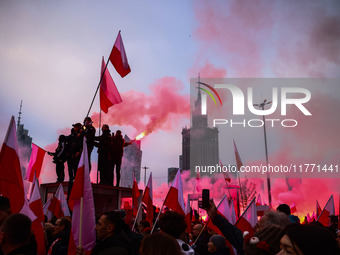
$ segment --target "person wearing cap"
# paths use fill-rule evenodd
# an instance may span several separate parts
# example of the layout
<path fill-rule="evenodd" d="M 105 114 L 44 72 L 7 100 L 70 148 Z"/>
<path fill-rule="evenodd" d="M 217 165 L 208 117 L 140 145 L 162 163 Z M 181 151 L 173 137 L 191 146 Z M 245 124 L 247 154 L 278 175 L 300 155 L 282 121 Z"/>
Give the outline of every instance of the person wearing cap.
<path fill-rule="evenodd" d="M 125 147 L 131 144 L 134 141 L 126 142 L 125 141 L 120 130 L 116 130 L 116 135 L 112 137 L 112 145 L 111 149 L 112 161 L 113 166 L 112 164 L 112 172 L 116 166 L 116 179 L 117 179 L 116 183 L 116 187 L 119 187 L 120 177 L 120 172 L 123 154 L 124 147 Z"/>
<path fill-rule="evenodd" d="M 94 146 L 98 148 L 98 170 L 100 173 L 100 184 L 109 185 L 113 186 L 113 169 L 111 168 L 110 161 L 110 155 L 111 139 L 111 135 L 109 127 L 107 124 L 103 124 L 102 127 L 102 135 L 95 138 Z"/>

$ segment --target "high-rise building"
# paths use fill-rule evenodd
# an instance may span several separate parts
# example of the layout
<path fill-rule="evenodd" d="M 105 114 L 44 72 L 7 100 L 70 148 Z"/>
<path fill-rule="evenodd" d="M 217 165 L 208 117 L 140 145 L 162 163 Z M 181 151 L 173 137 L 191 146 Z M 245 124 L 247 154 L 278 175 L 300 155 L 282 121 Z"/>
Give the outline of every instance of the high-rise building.
<path fill-rule="evenodd" d="M 130 145 L 124 148 L 124 153 L 122 161 L 120 186 L 123 187 L 127 187 L 131 188 L 133 183 L 133 172 L 135 176 L 138 184 L 140 182 L 141 168 L 142 155 L 141 146 L 141 142 L 140 140 L 136 140 Z M 126 142 L 130 142 L 132 140 L 126 135 L 125 134 L 124 138 Z"/>
<path fill-rule="evenodd" d="M 172 168 L 168 168 L 168 183 L 172 183 L 172 182 L 174 179 L 177 173 L 179 168 L 175 167 L 170 167 Z M 182 173 L 182 170 L 181 171 Z"/>
<path fill-rule="evenodd" d="M 32 138 L 28 135 L 28 130 L 24 128 L 24 126 L 21 122 L 21 117 L 22 111 L 21 113 L 22 107 L 22 100 L 20 106 L 20 111 L 18 112 L 17 131 L 17 137 L 18 145 L 19 155 L 21 166 L 22 175 L 24 176 L 26 172 L 27 162 L 29 162 L 31 151 Z"/>
<path fill-rule="evenodd" d="M 186 127 L 182 129 L 182 154 L 180 157 L 180 168 L 183 170 L 191 170 L 191 177 L 195 177 L 195 166 L 215 166 L 219 163 L 218 133 L 218 129 L 209 127 L 208 122 L 207 115 L 201 115 L 201 106 L 202 102 L 200 89 L 198 89 L 198 94 L 197 98 L 195 102 L 195 107 L 192 113 L 192 124 L 190 128 Z M 206 173 L 201 173 L 202 176 Z"/>

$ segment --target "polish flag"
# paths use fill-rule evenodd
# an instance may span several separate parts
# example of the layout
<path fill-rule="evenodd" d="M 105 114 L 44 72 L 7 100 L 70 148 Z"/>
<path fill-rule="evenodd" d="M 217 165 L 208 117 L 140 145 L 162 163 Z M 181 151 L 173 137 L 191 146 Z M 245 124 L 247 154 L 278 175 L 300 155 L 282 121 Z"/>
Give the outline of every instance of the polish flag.
<path fill-rule="evenodd" d="M 35 236 L 36 241 L 37 245 L 37 254 L 40 255 L 45 255 L 46 253 L 45 238 L 43 226 L 44 219 L 44 215 L 41 198 L 39 190 L 39 185 L 38 180 L 34 175 L 34 180 L 31 194 L 29 202 L 29 206 L 37 218 L 32 222 L 32 230 Z"/>
<path fill-rule="evenodd" d="M 262 200 L 260 195 L 259 193 L 256 204 L 257 216 L 263 216 L 265 211 L 269 210 L 269 206 L 265 205 L 263 205 Z"/>
<path fill-rule="evenodd" d="M 52 199 L 51 197 L 43 206 L 43 210 L 44 214 L 47 218 L 48 220 L 52 219 L 53 215 L 53 213 L 48 209 Z"/>
<path fill-rule="evenodd" d="M 133 214 L 135 218 L 137 216 L 138 208 L 138 199 L 140 195 L 140 193 L 136 179 L 134 173 L 133 174 L 133 181 L 132 194 L 132 198 Z"/>
<path fill-rule="evenodd" d="M 72 225 L 69 245 L 68 254 L 76 254 L 75 246 L 81 246 L 86 251 L 92 250 L 95 245 L 96 240 L 95 225 L 95 212 L 92 188 L 90 177 L 88 155 L 86 143 L 86 139 L 84 136 L 83 145 L 83 150 L 70 196 L 69 197 L 69 204 L 72 211 Z"/>
<path fill-rule="evenodd" d="M 185 215 L 185 209 L 183 195 L 183 187 L 180 173 L 179 169 L 174 179 L 165 199 L 164 204 L 166 206 L 170 209 L 171 209 L 183 215 Z"/>
<path fill-rule="evenodd" d="M 36 178 L 39 178 L 43 162 L 46 151 L 41 148 L 35 144 L 33 142 L 32 144 L 32 150 L 29 163 L 27 169 L 25 177 L 25 180 L 28 180 L 29 182 L 33 182 L 34 176 L 35 173 Z"/>
<path fill-rule="evenodd" d="M 297 212 L 296 206 L 294 201 L 290 207 L 292 215 L 293 213 Z"/>
<path fill-rule="evenodd" d="M 153 196 L 152 179 L 152 173 L 150 173 L 149 179 L 142 198 L 142 202 L 147 206 L 147 211 L 146 220 L 148 220 L 151 224 L 152 222 L 154 217 L 153 202 Z"/>
<path fill-rule="evenodd" d="M 234 145 L 234 149 L 235 155 L 237 166 L 238 171 L 240 171 L 241 166 L 243 166 L 243 164 L 241 160 L 240 156 L 237 149 L 235 141 L 233 140 Z"/>
<path fill-rule="evenodd" d="M 321 213 L 321 211 L 322 211 L 320 206 L 317 200 L 316 201 L 316 220 L 318 218 Z"/>
<path fill-rule="evenodd" d="M 311 217 L 311 221 L 315 221 L 316 220 L 316 216 L 314 210 L 313 213 Z"/>
<path fill-rule="evenodd" d="M 130 66 L 129 66 L 125 50 L 121 36 L 121 34 L 119 30 L 114 46 L 112 50 L 109 58 L 111 62 L 115 68 L 122 78 L 131 72 Z"/>
<path fill-rule="evenodd" d="M 225 179 L 226 183 L 229 182 L 231 182 L 231 179 L 227 172 L 222 171 Z M 219 161 L 221 169 L 222 169 L 224 165 L 223 164 L 221 160 L 219 158 Z"/>
<path fill-rule="evenodd" d="M 254 198 L 243 213 L 238 220 L 235 225 L 237 227 L 243 232 L 248 231 L 251 236 L 254 234 L 254 228 L 257 222 L 257 218 L 256 207 L 255 198 Z"/>
<path fill-rule="evenodd" d="M 236 216 L 233 204 L 233 202 L 232 200 L 230 206 L 226 195 L 224 195 L 217 207 L 217 213 L 219 214 L 228 220 L 231 224 L 235 224 L 236 222 Z M 209 219 L 207 224 L 208 226 L 209 227 L 218 234 L 223 236 L 223 235 L 219 228 L 213 224 L 211 220 Z M 229 248 L 230 254 L 237 254 L 237 252 L 235 248 L 230 244 L 229 240 L 226 239 L 226 246 L 230 247 Z"/>
<path fill-rule="evenodd" d="M 326 227 L 330 226 L 329 225 L 329 216 L 334 215 L 335 215 L 335 211 L 333 195 L 332 194 L 325 206 L 318 218 L 317 221 L 319 222 Z"/>
<path fill-rule="evenodd" d="M 107 113 L 109 108 L 114 105 L 122 102 L 122 100 L 118 90 L 110 74 L 108 69 L 107 69 L 104 61 L 104 57 L 103 56 L 102 62 L 101 75 L 103 75 L 103 77 L 100 84 L 100 107 L 103 112 Z M 104 76 L 103 74 L 104 71 Z"/>
<path fill-rule="evenodd" d="M 10 200 L 10 204 L 12 213 L 18 213 L 23 208 L 25 201 L 25 195 L 21 170 L 19 158 L 16 131 L 16 127 L 14 117 L 12 116 L 7 132 L 5 139 L 0 152 L 0 194 Z"/>
<path fill-rule="evenodd" d="M 233 224 L 237 223 L 236 222 L 236 213 L 233 200 L 231 200 L 230 203 L 230 212 L 231 218 L 230 222 Z"/>
<path fill-rule="evenodd" d="M 188 196 L 187 202 L 185 208 L 185 219 L 187 226 L 187 233 L 191 233 L 192 232 L 191 223 L 191 218 L 192 216 L 191 211 L 189 197 L 189 193 Z"/>
<path fill-rule="evenodd" d="M 312 219 L 309 213 L 307 213 L 306 219 L 307 217 L 307 221 L 309 224 L 312 220 Z"/>
<path fill-rule="evenodd" d="M 50 201 L 50 203 L 48 207 L 48 210 L 54 214 L 56 218 L 58 218 L 66 216 L 70 216 L 70 212 L 65 198 L 65 194 L 64 193 L 62 184 L 60 184 L 54 195 Z"/>

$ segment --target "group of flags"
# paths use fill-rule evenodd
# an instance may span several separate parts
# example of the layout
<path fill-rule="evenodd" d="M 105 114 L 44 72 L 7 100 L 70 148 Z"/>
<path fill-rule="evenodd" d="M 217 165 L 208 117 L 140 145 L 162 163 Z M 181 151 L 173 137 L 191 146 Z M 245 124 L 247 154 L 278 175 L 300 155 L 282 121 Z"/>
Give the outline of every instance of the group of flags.
<path fill-rule="evenodd" d="M 107 113 L 109 108 L 114 105 L 122 102 L 122 100 L 118 90 L 108 70 L 103 57 L 102 60 L 101 74 L 100 87 L 100 107 L 103 112 Z M 130 66 L 129 66 L 127 58 L 120 31 L 119 32 L 112 50 L 109 59 L 112 64 L 116 70 L 122 78 L 131 72 Z"/>
<path fill-rule="evenodd" d="M 36 171 L 34 166 L 41 164 L 38 162 L 39 149 L 35 149 L 36 153 L 31 157 L 32 162 L 28 164 L 32 166 L 33 176 L 29 199 L 28 200 L 24 189 L 23 180 L 21 173 L 14 117 L 12 117 L 9 126 L 0 154 L 0 194 L 9 198 L 11 207 L 13 213 L 23 213 L 29 216 L 33 220 L 32 229 L 35 235 L 38 246 L 38 254 L 46 254 L 43 230 L 44 214 L 51 213 L 58 217 L 67 216 L 71 215 L 68 206 L 72 212 L 72 229 L 70 239 L 69 254 L 75 254 L 76 250 L 76 246 L 81 246 L 88 251 L 94 247 L 96 239 L 95 236 L 95 212 L 92 188 L 89 172 L 89 165 L 86 145 L 83 146 L 83 150 L 72 190 L 67 205 L 64 192 L 61 184 L 58 188 L 53 197 L 43 207 L 39 191 L 39 183 L 37 177 L 40 171 Z M 227 219 L 241 230 L 251 233 L 257 222 L 258 212 L 258 206 L 263 205 L 259 195 L 256 203 L 254 198 L 237 221 L 233 201 L 229 202 L 226 195 L 224 196 L 218 206 L 218 213 Z M 183 195 L 183 185 L 180 171 L 179 169 L 164 200 L 161 212 L 164 206 L 185 216 L 187 221 L 190 222 L 191 216 L 191 211 L 188 200 L 185 207 Z M 146 205 L 146 219 L 152 222 L 154 218 L 152 176 L 151 172 L 141 200 Z M 330 215 L 335 215 L 334 200 L 332 194 L 322 211 L 317 201 L 317 220 L 323 224 L 328 227 Z M 134 216 L 137 218 L 138 211 L 138 199 L 141 195 L 135 178 L 134 177 L 132 192 Z M 32 173 L 29 173 L 28 180 L 31 179 Z M 86 137 L 83 142 L 86 143 Z"/>

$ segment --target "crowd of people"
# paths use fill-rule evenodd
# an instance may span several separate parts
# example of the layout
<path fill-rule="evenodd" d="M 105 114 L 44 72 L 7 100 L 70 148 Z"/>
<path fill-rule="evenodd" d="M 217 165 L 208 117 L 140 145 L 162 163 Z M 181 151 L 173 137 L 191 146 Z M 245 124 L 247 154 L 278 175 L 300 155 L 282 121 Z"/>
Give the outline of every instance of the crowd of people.
<path fill-rule="evenodd" d="M 217 212 L 218 211 L 212 199 L 209 206 L 206 210 L 211 221 L 218 229 L 219 233 L 208 227 L 206 223 L 195 219 L 191 222 L 192 231 L 188 233 L 188 227 L 184 216 L 174 211 L 166 210 L 160 216 L 152 234 L 151 231 L 151 224 L 145 220 L 141 221 L 136 231 L 132 231 L 130 227 L 124 220 L 126 214 L 124 210 L 110 211 L 105 213 L 97 220 L 96 231 L 97 241 L 90 254 L 97 255 L 111 254 L 128 255 L 215 255 L 229 254 L 260 255 L 277 254 L 282 255 L 286 254 L 301 255 L 340 255 L 340 234 L 338 230 L 336 237 L 333 230 L 323 226 L 317 222 L 306 224 L 301 224 L 293 220 L 285 212 L 279 211 L 286 206 L 265 212 L 254 228 L 252 233 L 243 232 Z M 11 214 L 9 199 L 0 196 L 0 254 L 9 255 L 21 254 L 26 255 L 36 254 L 36 245 L 31 232 L 31 220 L 23 214 Z M 71 219 L 67 216 L 45 222 L 44 227 L 46 246 L 46 254 L 57 255 L 67 255 L 71 229 Z M 85 255 L 86 251 L 81 247 L 76 247 L 76 255 Z"/>
<path fill-rule="evenodd" d="M 102 124 L 102 134 L 99 136 L 95 136 L 96 130 L 93 126 L 92 118 L 86 117 L 84 120 L 83 124 L 79 123 L 74 123 L 69 136 L 60 135 L 58 139 L 58 145 L 55 152 L 48 152 L 49 155 L 53 156 L 53 161 L 56 165 L 57 182 L 64 182 L 65 178 L 65 162 L 67 162 L 69 178 L 71 184 L 74 180 L 82 152 L 83 146 L 83 138 L 86 137 L 89 165 L 91 171 L 91 154 L 94 147 L 98 147 L 98 170 L 100 173 L 100 184 L 114 186 L 114 169 L 116 169 L 116 186 L 119 187 L 120 179 L 120 171 L 122 160 L 124 147 L 130 145 L 133 141 L 129 142 L 125 142 L 120 130 L 117 130 L 115 134 L 111 132 L 107 124 Z"/>

